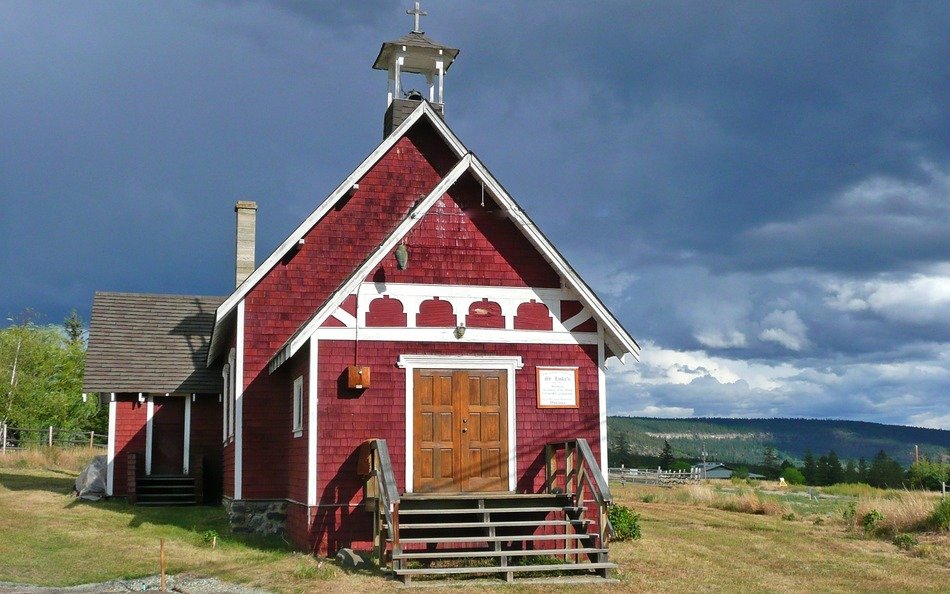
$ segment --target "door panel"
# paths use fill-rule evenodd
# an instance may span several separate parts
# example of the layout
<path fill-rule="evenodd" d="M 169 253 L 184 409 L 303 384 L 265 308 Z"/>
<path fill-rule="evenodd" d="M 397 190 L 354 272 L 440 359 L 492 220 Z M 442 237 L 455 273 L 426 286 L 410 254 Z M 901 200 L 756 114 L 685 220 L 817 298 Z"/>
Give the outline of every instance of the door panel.
<path fill-rule="evenodd" d="M 180 475 L 183 471 L 184 435 L 184 397 L 156 397 L 154 401 L 153 431 L 152 440 L 152 465 L 151 470 L 153 475 Z"/>
<path fill-rule="evenodd" d="M 413 482 L 415 492 L 463 492 L 508 490 L 507 373 L 499 370 L 421 370 L 414 370 L 414 471 Z"/>

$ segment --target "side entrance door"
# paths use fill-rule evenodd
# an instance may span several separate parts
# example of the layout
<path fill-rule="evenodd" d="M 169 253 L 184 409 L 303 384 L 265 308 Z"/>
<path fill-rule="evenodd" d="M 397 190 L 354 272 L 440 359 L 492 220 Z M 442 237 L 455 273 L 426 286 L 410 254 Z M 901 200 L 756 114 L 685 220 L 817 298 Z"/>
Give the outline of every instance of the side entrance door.
<path fill-rule="evenodd" d="M 184 433 L 184 415 L 185 403 L 183 397 L 156 397 L 154 405 L 152 448 L 152 467 L 151 471 L 153 475 L 181 475 L 183 471 Z"/>
<path fill-rule="evenodd" d="M 413 372 L 414 405 L 413 484 L 415 492 L 479 492 L 508 490 L 508 479 L 507 372 L 502 370 L 454 370 L 418 369 Z"/>

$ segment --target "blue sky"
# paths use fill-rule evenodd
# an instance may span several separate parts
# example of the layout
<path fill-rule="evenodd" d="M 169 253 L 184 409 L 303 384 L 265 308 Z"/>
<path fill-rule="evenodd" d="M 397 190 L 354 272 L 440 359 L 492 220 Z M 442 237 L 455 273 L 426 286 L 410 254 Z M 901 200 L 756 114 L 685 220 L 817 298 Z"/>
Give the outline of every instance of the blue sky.
<path fill-rule="evenodd" d="M 424 2 L 423 29 L 434 39 L 462 49 L 446 80 L 446 121 L 509 190 L 644 345 L 642 362 L 610 369 L 611 414 L 831 417 L 950 428 L 950 35 L 950 2 Z M 5 317 L 33 307 L 55 324 L 75 306 L 87 320 L 94 290 L 225 294 L 233 277 L 233 203 L 240 198 L 258 201 L 258 258 L 267 255 L 381 140 L 386 74 L 370 69 L 381 43 L 410 30 L 409 1 L 313 2 L 219 0 L 204 2 L 0 2 L 0 309 Z"/>

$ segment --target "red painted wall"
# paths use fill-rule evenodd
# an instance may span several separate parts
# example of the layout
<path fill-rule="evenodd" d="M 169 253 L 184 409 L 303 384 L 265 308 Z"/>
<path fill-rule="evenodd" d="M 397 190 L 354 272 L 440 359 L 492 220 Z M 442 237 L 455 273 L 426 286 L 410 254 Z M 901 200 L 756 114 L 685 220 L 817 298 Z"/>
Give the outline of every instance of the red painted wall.
<path fill-rule="evenodd" d="M 113 496 L 124 496 L 127 492 L 127 453 L 139 453 L 144 459 L 146 444 L 146 403 L 138 403 L 138 394 L 116 394 L 116 403 L 115 447 Z"/>
<path fill-rule="evenodd" d="M 516 371 L 517 490 L 523 492 L 541 492 L 544 480 L 543 446 L 548 442 L 579 437 L 587 438 L 595 454 L 599 456 L 599 405 L 596 345 L 550 345 L 399 343 L 360 342 L 360 363 L 372 367 L 372 387 L 361 393 L 345 389 L 340 382 L 342 372 L 352 361 L 354 344 L 350 341 L 321 341 L 319 348 L 319 392 L 318 493 L 320 508 L 315 511 L 315 522 L 308 546 L 337 547 L 354 543 L 360 546 L 370 546 L 371 536 L 370 515 L 358 505 L 362 500 L 362 483 L 357 475 L 357 450 L 363 441 L 370 438 L 386 438 L 400 491 L 405 488 L 405 370 L 396 366 L 398 355 L 406 354 L 522 356 L 525 368 Z M 538 409 L 536 405 L 536 369 L 538 365 L 579 366 L 580 407 L 576 409 Z"/>
<path fill-rule="evenodd" d="M 305 503 L 307 499 L 308 464 L 307 455 L 309 434 L 307 424 L 308 415 L 309 355 L 309 346 L 303 348 L 287 363 L 286 390 L 283 398 L 289 401 L 290 412 L 283 426 L 278 425 L 272 430 L 278 437 L 282 434 L 287 443 L 287 492 L 290 499 Z M 293 398 L 293 385 L 294 379 L 303 375 L 303 396 L 302 400 L 303 432 L 300 437 L 293 437 L 292 426 Z"/>

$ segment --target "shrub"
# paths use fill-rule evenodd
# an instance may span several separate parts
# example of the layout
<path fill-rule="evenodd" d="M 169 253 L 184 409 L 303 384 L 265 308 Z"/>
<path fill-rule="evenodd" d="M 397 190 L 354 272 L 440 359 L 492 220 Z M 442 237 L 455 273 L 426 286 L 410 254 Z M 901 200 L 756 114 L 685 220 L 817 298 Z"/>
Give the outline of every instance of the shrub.
<path fill-rule="evenodd" d="M 911 534 L 902 533 L 897 535 L 893 539 L 893 544 L 899 548 L 905 550 L 910 550 L 919 544 L 918 540 Z"/>
<path fill-rule="evenodd" d="M 789 485 L 797 485 L 804 484 L 805 478 L 801 471 L 794 467 L 788 467 L 782 472 L 782 476 Z"/>
<path fill-rule="evenodd" d="M 789 521 L 793 521 L 797 518 L 794 512 L 787 512 L 782 515 L 782 520 Z"/>
<path fill-rule="evenodd" d="M 950 530 L 950 498 L 943 497 L 939 500 L 930 519 L 932 524 L 936 529 L 945 531 Z"/>
<path fill-rule="evenodd" d="M 885 518 L 883 514 L 876 509 L 872 509 L 863 515 L 861 521 L 864 532 L 868 535 L 875 533 L 877 531 L 880 524 Z"/>
<path fill-rule="evenodd" d="M 844 520 L 850 528 L 854 528 L 857 511 L 857 507 L 855 502 L 850 502 L 842 512 L 842 516 Z"/>
<path fill-rule="evenodd" d="M 942 483 L 946 482 L 950 476 L 950 465 L 948 465 L 923 459 L 913 464 L 908 471 L 909 480 L 912 487 L 936 491 L 941 489 Z"/>
<path fill-rule="evenodd" d="M 645 503 L 652 503 L 656 501 L 656 496 L 653 494 L 646 494 L 640 497 L 641 501 Z"/>
<path fill-rule="evenodd" d="M 917 532 L 930 528 L 934 509 L 935 497 L 925 492 L 911 492 L 891 490 L 878 497 L 859 500 L 857 507 L 856 517 L 862 520 L 862 528 L 864 525 L 863 520 L 870 512 L 876 512 L 882 517 L 878 520 L 873 532 L 892 536 L 901 533 Z"/>
<path fill-rule="evenodd" d="M 215 530 L 211 529 L 206 531 L 201 535 L 202 541 L 206 544 L 213 544 L 220 538 L 218 532 Z"/>
<path fill-rule="evenodd" d="M 608 507 L 608 518 L 613 528 L 613 540 L 620 541 L 631 539 L 636 540 L 641 538 L 641 531 L 639 523 L 640 516 L 624 505 L 615 504 Z"/>

